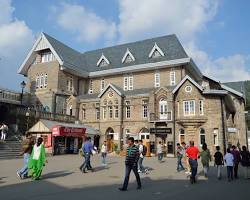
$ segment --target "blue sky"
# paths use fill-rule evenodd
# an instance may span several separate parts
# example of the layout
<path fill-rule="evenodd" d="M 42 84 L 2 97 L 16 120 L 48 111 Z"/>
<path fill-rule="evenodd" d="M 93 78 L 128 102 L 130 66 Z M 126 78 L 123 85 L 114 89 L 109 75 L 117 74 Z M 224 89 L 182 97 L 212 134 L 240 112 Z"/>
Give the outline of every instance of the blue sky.
<path fill-rule="evenodd" d="M 179 38 L 188 54 L 192 57 L 202 72 L 223 81 L 231 81 L 246 80 L 250 79 L 250 47 L 249 43 L 250 29 L 250 1 L 246 0 L 237 1 L 229 0 L 191 0 L 193 1 L 179 0 L 174 1 L 168 0 L 90 0 L 21 0 L 0 0 L 0 67 L 1 71 L 0 78 L 0 87 L 4 87 L 17 90 L 20 90 L 19 83 L 24 79 L 16 71 L 25 58 L 35 40 L 41 31 L 45 32 L 56 38 L 71 47 L 81 52 L 115 44 L 134 41 L 175 33 Z"/>

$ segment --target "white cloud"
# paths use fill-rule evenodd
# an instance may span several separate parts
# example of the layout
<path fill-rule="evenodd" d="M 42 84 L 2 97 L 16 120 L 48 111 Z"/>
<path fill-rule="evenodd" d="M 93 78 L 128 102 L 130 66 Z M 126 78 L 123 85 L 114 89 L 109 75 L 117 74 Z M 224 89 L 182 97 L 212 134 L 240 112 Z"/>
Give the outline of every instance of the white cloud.
<path fill-rule="evenodd" d="M 21 80 L 21 76 L 17 74 L 17 70 L 19 66 L 24 59 L 34 40 L 34 36 L 31 29 L 27 26 L 25 22 L 17 19 L 14 19 L 13 14 L 14 9 L 11 5 L 11 0 L 4 1 L 6 0 L 0 0 L 0 5 L 1 9 L 0 16 L 0 61 L 1 75 L 0 84 L 2 87 L 15 88 L 19 85 L 19 81 Z M 11 74 L 16 74 L 15 78 L 10 80 Z"/>
<path fill-rule="evenodd" d="M 100 17 L 93 12 L 88 10 L 83 6 L 80 5 L 63 3 L 64 4 L 61 4 L 60 8 L 55 8 L 54 6 L 54 11 L 57 17 L 56 18 L 58 25 L 64 29 L 70 32 L 77 34 L 77 39 L 81 41 L 90 42 L 95 42 L 100 39 L 104 39 L 107 41 L 112 41 L 116 35 L 116 24 L 112 22 L 110 22 Z"/>

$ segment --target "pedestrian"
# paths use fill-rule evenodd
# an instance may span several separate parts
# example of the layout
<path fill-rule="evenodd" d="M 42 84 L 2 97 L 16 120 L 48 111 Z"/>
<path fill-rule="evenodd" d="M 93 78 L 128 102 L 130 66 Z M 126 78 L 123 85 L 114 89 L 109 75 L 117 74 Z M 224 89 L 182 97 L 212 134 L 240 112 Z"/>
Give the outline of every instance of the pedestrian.
<path fill-rule="evenodd" d="M 186 167 L 186 170 L 188 171 L 184 172 L 188 175 L 191 175 L 191 168 L 189 164 L 189 160 L 186 153 L 185 154 L 186 150 L 190 147 L 184 142 L 181 143 L 181 144 L 184 150 L 183 159 L 185 163 Z"/>
<path fill-rule="evenodd" d="M 4 141 L 6 140 L 8 132 L 8 126 L 4 123 L 3 122 L 0 128 L 1 134 L 1 140 Z"/>
<path fill-rule="evenodd" d="M 138 173 L 145 173 L 145 169 L 143 165 L 143 161 L 145 156 L 146 156 L 147 150 L 147 148 L 144 144 L 143 146 L 142 140 L 137 141 L 139 142 L 138 149 L 139 147 L 139 153 L 138 168 Z"/>
<path fill-rule="evenodd" d="M 185 169 L 182 164 L 182 161 L 183 155 L 185 151 L 183 147 L 178 143 L 177 144 L 177 151 L 176 149 L 177 157 L 177 170 L 178 172 L 182 170 L 186 170 Z"/>
<path fill-rule="evenodd" d="M 29 177 L 30 175 L 33 180 L 39 180 L 41 176 L 43 168 L 45 165 L 46 159 L 45 150 L 43 142 L 43 139 L 40 137 L 39 137 L 36 144 L 33 147 L 33 148 L 29 161 L 28 165 L 29 171 Z"/>
<path fill-rule="evenodd" d="M 26 137 L 22 142 L 22 153 L 21 151 L 20 155 L 23 155 L 23 160 L 24 164 L 22 168 L 21 169 L 17 171 L 17 176 L 21 179 L 27 178 L 28 176 L 28 166 L 30 155 L 31 155 L 34 143 L 34 139 L 33 139 L 31 134 L 30 133 L 26 133 L 25 137 Z"/>
<path fill-rule="evenodd" d="M 202 152 L 200 152 L 201 162 L 202 162 L 205 179 L 206 178 L 208 177 L 209 163 L 211 160 L 211 155 L 206 143 L 203 143 L 202 146 Z"/>
<path fill-rule="evenodd" d="M 197 160 L 199 155 L 199 151 L 197 147 L 195 146 L 194 145 L 194 141 L 190 141 L 190 146 L 186 151 L 186 153 L 189 159 L 189 164 L 191 168 L 191 172 L 190 179 L 191 184 L 196 183 L 196 176 L 197 172 L 198 164 Z"/>
<path fill-rule="evenodd" d="M 234 173 L 234 178 L 237 179 L 238 179 L 238 167 L 241 160 L 240 152 L 238 151 L 235 145 L 233 145 L 232 148 L 231 154 L 232 153 L 234 157 L 234 165 L 233 169 Z"/>
<path fill-rule="evenodd" d="M 244 175 L 245 179 L 246 179 L 250 178 L 249 175 L 250 177 L 250 155 L 249 151 L 248 151 L 246 146 L 242 146 L 242 151 L 240 152 L 241 156 L 241 164 L 244 170 L 242 171 L 244 171 Z"/>
<path fill-rule="evenodd" d="M 104 141 L 101 147 L 101 153 L 102 165 L 104 166 L 108 165 L 106 164 L 107 150 L 107 145 L 106 141 Z"/>
<path fill-rule="evenodd" d="M 87 137 L 85 142 L 84 143 L 82 147 L 84 157 L 84 161 L 82 165 L 81 165 L 79 169 L 80 169 L 82 173 L 87 173 L 86 169 L 88 170 L 92 170 L 93 172 L 93 169 L 91 165 L 91 161 L 90 158 L 91 160 L 92 151 L 94 151 L 93 144 L 91 142 L 91 138 L 89 137 Z"/>
<path fill-rule="evenodd" d="M 216 151 L 214 155 L 214 165 L 216 166 L 217 170 L 217 177 L 219 181 L 222 177 L 221 172 L 221 171 L 223 164 L 224 166 L 224 161 L 222 153 L 220 151 L 220 146 L 216 146 Z"/>
<path fill-rule="evenodd" d="M 232 153 L 231 152 L 230 148 L 228 148 L 227 151 L 226 156 L 225 154 L 224 158 L 227 168 L 227 173 L 228 181 L 231 182 L 229 181 L 233 180 L 233 173 L 234 161 L 234 157 Z"/>
<path fill-rule="evenodd" d="M 121 191 L 126 191 L 128 186 L 129 179 L 131 171 L 132 169 L 137 181 L 137 189 L 141 189 L 141 183 L 140 176 L 137 170 L 138 170 L 138 167 L 139 151 L 138 147 L 134 144 L 134 139 L 133 137 L 129 137 L 128 140 L 128 146 L 126 154 L 125 165 L 126 170 L 124 182 L 122 187 L 118 189 Z"/>
<path fill-rule="evenodd" d="M 160 140 L 157 146 L 157 151 L 158 161 L 161 162 L 162 162 L 163 156 L 163 146 L 161 141 Z"/>

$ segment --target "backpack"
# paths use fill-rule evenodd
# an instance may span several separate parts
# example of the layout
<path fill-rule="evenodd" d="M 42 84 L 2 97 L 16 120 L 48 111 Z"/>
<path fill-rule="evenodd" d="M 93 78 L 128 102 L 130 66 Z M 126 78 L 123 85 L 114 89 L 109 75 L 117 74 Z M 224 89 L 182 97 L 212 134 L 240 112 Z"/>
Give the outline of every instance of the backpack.
<path fill-rule="evenodd" d="M 144 144 L 143 147 L 142 155 L 145 156 L 147 152 L 147 148 Z"/>

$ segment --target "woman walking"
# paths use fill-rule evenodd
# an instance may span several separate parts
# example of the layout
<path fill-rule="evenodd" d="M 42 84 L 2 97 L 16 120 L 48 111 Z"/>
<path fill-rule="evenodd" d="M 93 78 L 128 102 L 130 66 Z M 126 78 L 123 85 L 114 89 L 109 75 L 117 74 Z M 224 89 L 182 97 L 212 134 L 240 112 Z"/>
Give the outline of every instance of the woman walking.
<path fill-rule="evenodd" d="M 203 151 L 200 154 L 201 160 L 203 167 L 204 174 L 205 178 L 209 177 L 207 176 L 209 168 L 209 163 L 211 160 L 211 155 L 206 143 L 203 143 L 202 148 Z"/>
<path fill-rule="evenodd" d="M 38 138 L 37 142 L 34 146 L 32 151 L 28 166 L 29 168 L 29 174 L 33 180 L 39 180 L 41 176 L 43 168 L 45 165 L 46 160 L 44 144 L 43 146 L 42 142 L 43 144 L 43 140 L 40 136 L 40 138 Z"/>
<path fill-rule="evenodd" d="M 106 141 L 104 141 L 101 148 L 101 155 L 102 161 L 102 165 L 104 166 L 108 165 L 106 164 L 107 150 L 107 145 Z"/>
<path fill-rule="evenodd" d="M 248 172 L 250 168 L 250 155 L 249 151 L 248 151 L 246 146 L 242 146 L 242 151 L 240 152 L 241 156 L 241 164 L 244 170 L 242 171 L 244 171 L 244 175 L 245 179 L 248 179 L 249 177 Z"/>

